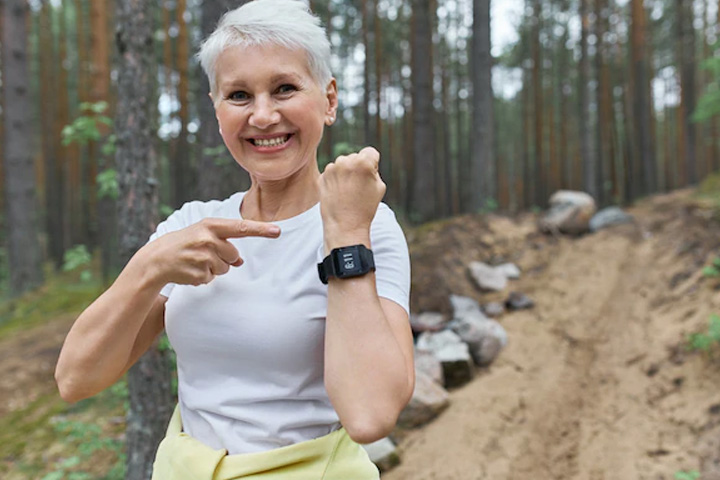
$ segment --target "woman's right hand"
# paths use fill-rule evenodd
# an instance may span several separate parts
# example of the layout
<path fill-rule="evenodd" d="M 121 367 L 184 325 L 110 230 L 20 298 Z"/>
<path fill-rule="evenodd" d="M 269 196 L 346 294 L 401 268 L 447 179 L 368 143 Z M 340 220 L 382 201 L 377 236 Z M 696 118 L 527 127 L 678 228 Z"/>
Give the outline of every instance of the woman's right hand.
<path fill-rule="evenodd" d="M 169 283 L 188 285 L 196 285 L 207 284 L 217 276 L 228 273 L 230 266 L 242 266 L 243 260 L 228 238 L 256 237 L 277 238 L 280 234 L 280 228 L 269 223 L 247 220 L 239 220 L 215 218 L 207 218 L 186 228 L 166 234 L 147 244 L 139 250 L 136 259 L 152 270 L 153 278 L 163 285 Z"/>

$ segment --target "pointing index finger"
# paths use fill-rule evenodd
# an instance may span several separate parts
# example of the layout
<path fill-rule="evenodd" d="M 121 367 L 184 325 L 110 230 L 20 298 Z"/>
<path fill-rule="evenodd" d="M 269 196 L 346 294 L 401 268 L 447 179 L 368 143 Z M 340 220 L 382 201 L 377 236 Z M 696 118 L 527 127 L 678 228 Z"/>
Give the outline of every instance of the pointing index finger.
<path fill-rule="evenodd" d="M 218 221 L 212 223 L 210 227 L 217 236 L 223 239 L 249 237 L 258 237 L 277 238 L 280 234 L 280 227 L 269 223 L 250 220 L 240 220 L 218 219 Z"/>

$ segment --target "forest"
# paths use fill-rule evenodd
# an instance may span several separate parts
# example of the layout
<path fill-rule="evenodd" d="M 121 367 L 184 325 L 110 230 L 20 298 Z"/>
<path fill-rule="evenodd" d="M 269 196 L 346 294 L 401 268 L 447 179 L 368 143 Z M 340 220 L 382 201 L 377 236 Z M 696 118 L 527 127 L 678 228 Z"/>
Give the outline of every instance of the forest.
<path fill-rule="evenodd" d="M 325 131 L 318 157 L 321 168 L 339 156 L 372 145 L 381 153 L 380 172 L 388 190 L 385 199 L 407 228 L 469 214 L 540 212 L 548 206 L 549 196 L 560 189 L 588 192 L 600 206 L 628 206 L 649 196 L 694 186 L 720 169 L 720 3 L 709 0 L 310 0 L 306 2 L 325 25 L 332 47 L 332 68 L 339 87 L 339 121 Z M 65 272 L 73 272 L 93 293 L 110 282 L 160 221 L 189 200 L 221 199 L 249 187 L 249 180 L 227 151 L 219 134 L 207 80 L 195 56 L 202 40 L 213 30 L 223 13 L 246 2 L 242 0 L 116 0 L 0 0 L 0 300 L 14 307 L 0 307 L 0 329 L 17 306 L 11 302 L 53 284 Z M 147 405 L 146 420 L 169 405 L 172 387 L 166 369 L 167 348 L 159 348 L 148 364 L 166 379 L 159 384 L 161 402 L 139 397 L 130 380 L 129 404 Z M 128 455 L 127 478 L 142 478 L 148 454 Z M 139 452 L 153 441 L 128 421 L 128 443 Z M 131 218 L 128 193 L 147 196 L 142 218 Z M 142 99 L 123 96 L 133 82 L 146 88 Z M 146 138 L 144 158 L 133 157 L 137 138 Z M 139 103 L 150 113 L 137 116 Z"/>

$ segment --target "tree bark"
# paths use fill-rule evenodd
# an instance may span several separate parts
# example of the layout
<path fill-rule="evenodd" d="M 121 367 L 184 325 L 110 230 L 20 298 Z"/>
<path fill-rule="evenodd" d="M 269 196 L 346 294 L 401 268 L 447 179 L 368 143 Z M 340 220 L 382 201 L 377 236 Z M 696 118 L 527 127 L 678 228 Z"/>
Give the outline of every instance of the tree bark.
<path fill-rule="evenodd" d="M 8 261 L 10 273 L 10 293 L 15 296 L 39 286 L 43 281 L 41 252 L 38 235 L 38 217 L 35 193 L 36 189 L 33 159 L 31 113 L 33 109 L 29 88 L 30 80 L 28 53 L 28 35 L 27 26 L 28 6 L 25 0 L 6 0 L 2 2 L 4 8 L 1 33 L 3 78 L 2 88 L 4 122 L 3 143 L 5 211 L 8 245 Z"/>
<path fill-rule="evenodd" d="M 116 155 L 119 189 L 118 215 L 120 228 L 120 254 L 123 264 L 144 244 L 155 227 L 157 217 L 158 185 L 154 147 L 154 130 L 151 121 L 156 102 L 152 75 L 154 58 L 152 9 L 155 5 L 148 0 L 122 0 L 117 3 L 117 30 L 116 41 L 119 54 L 118 77 L 118 95 L 121 100 L 118 104 L 115 123 L 118 140 Z M 153 345 L 128 372 L 130 403 L 127 422 L 127 480 L 147 479 L 151 477 L 152 465 L 157 447 L 164 434 L 172 409 L 172 398 L 168 363 L 163 352 Z"/>
<path fill-rule="evenodd" d="M 473 121 L 471 175 L 471 180 L 473 191 L 473 210 L 477 211 L 485 207 L 489 201 L 496 199 L 496 173 L 494 139 L 494 113 L 492 81 L 492 70 L 493 62 L 491 50 L 490 7 L 492 0 L 473 0 L 472 68 L 473 104 Z"/>
<path fill-rule="evenodd" d="M 176 142 L 175 155 L 168 160 L 174 168 L 174 190 L 173 203 L 176 208 L 195 197 L 192 181 L 192 169 L 187 127 L 189 123 L 189 64 L 190 50 L 188 28 L 185 16 L 187 9 L 186 0 L 177 0 L 175 14 L 179 32 L 176 43 L 176 59 L 175 63 L 178 76 L 177 96 L 179 105 L 178 119 L 180 123 L 180 130 Z"/>
<path fill-rule="evenodd" d="M 588 43 L 590 33 L 590 15 L 589 0 L 580 0 L 581 36 L 581 56 L 579 70 L 578 96 L 580 107 L 579 124 L 581 140 L 581 150 L 583 170 L 583 189 L 594 198 L 598 200 L 599 192 L 597 178 L 597 162 L 594 148 L 592 143 L 591 116 L 590 106 L 591 102 L 591 97 L 589 89 L 589 82 L 591 77 L 590 58 Z"/>
<path fill-rule="evenodd" d="M 694 184 L 698 181 L 696 152 L 696 125 L 692 119 L 696 106 L 695 61 L 696 56 L 695 47 L 695 39 L 693 3 L 686 0 L 676 0 L 676 15 L 678 41 L 680 56 L 679 60 L 681 83 L 681 96 L 683 116 L 682 120 L 685 132 L 684 156 L 685 170 L 687 174 L 687 180 L 690 184 Z"/>
<path fill-rule="evenodd" d="M 432 15 L 430 7 L 430 0 L 413 0 L 413 17 L 414 27 L 412 37 L 412 68 L 411 79 L 412 83 L 413 155 L 414 170 L 413 183 L 412 209 L 418 222 L 428 221 L 436 216 L 436 194 L 434 173 L 435 169 L 435 136 L 434 125 L 432 56 L 428 53 L 432 51 Z"/>
<path fill-rule="evenodd" d="M 634 90 L 633 95 L 634 117 L 636 125 L 635 132 L 638 138 L 638 152 L 642 174 L 642 181 L 641 185 L 643 194 L 649 194 L 656 191 L 656 175 L 654 149 L 652 144 L 651 123 L 651 105 L 650 93 L 648 89 L 649 81 L 649 69 L 646 46 L 647 30 L 646 13 L 643 0 L 632 0 L 632 19 L 631 32 L 632 54 L 632 66 L 634 74 Z"/>

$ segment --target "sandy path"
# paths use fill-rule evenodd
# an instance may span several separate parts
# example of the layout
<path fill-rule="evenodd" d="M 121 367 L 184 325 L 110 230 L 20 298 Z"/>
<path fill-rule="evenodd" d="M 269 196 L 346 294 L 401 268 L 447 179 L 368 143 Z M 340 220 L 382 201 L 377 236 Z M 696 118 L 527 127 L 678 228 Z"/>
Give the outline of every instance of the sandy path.
<path fill-rule="evenodd" d="M 451 408 L 422 430 L 412 432 L 400 443 L 403 465 L 382 476 L 384 480 L 462 479 L 609 480 L 672 479 L 678 470 L 699 469 L 703 454 L 703 432 L 717 431 L 719 396 L 715 393 L 720 374 L 699 355 L 677 354 L 677 348 L 686 334 L 705 324 L 710 313 L 720 308 L 715 295 L 697 286 L 698 276 L 693 274 L 673 291 L 668 284 L 672 274 L 690 261 L 677 255 L 664 234 L 652 236 L 628 229 L 602 233 L 577 240 L 562 239 L 539 259 L 526 254 L 519 263 L 528 270 L 547 261 L 547 267 L 527 275 L 516 286 L 536 299 L 536 309 L 505 316 L 502 320 L 511 342 L 496 363 L 468 385 L 451 393 Z"/>

